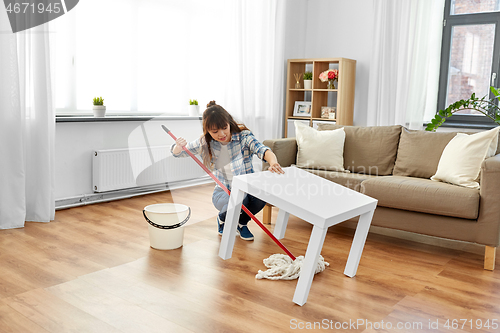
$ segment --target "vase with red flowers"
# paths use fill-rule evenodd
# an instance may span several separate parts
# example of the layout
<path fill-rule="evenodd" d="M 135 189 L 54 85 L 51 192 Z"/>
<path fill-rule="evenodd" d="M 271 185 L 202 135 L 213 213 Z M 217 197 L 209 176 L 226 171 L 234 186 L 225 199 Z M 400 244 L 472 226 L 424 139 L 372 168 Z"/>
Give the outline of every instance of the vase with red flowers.
<path fill-rule="evenodd" d="M 338 79 L 339 72 L 338 69 L 329 69 L 319 74 L 319 79 L 323 82 L 328 82 L 327 87 L 327 89 L 336 89 L 335 84 Z"/>

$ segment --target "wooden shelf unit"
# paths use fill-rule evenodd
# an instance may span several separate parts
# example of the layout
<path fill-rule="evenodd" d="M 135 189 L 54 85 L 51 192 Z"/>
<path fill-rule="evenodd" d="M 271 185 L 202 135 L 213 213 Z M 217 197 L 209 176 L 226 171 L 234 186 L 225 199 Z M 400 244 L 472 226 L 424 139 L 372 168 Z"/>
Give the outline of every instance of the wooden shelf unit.
<path fill-rule="evenodd" d="M 285 137 L 287 137 L 289 119 L 308 120 L 311 127 L 313 124 L 313 120 L 335 122 L 340 125 L 353 125 L 353 120 L 354 98 L 356 66 L 356 60 L 344 58 L 319 58 L 315 59 L 289 59 L 287 65 L 286 107 L 285 116 Z M 320 73 L 328 69 L 339 69 L 339 76 L 336 89 L 327 89 L 327 82 L 322 82 L 319 78 Z M 311 102 L 311 115 L 304 117 L 293 116 L 294 107 L 296 101 L 307 101 Z M 336 107 L 336 119 L 327 119 L 321 118 L 321 106 L 329 106 Z M 312 89 L 304 89 L 303 73 L 310 70 L 313 74 Z M 302 74 L 300 82 L 302 88 L 299 89 L 295 88 L 296 81 L 294 77 L 295 72 Z M 336 104 L 328 105 L 329 101 L 334 100 L 336 96 Z M 329 94 L 336 94 L 329 99 Z"/>

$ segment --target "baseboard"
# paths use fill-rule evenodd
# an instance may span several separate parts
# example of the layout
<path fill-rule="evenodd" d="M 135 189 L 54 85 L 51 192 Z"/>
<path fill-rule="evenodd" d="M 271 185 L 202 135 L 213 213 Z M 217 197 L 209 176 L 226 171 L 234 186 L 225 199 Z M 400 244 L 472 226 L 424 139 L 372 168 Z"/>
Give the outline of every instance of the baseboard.
<path fill-rule="evenodd" d="M 58 210 L 91 204 L 123 199 L 129 198 L 142 195 L 155 193 L 165 191 L 178 189 L 212 183 L 214 183 L 213 179 L 207 175 L 195 179 L 173 182 L 166 184 L 161 184 L 139 187 L 128 189 L 112 191 L 104 193 L 100 193 L 84 194 L 79 196 L 57 199 L 55 201 L 55 208 Z"/>

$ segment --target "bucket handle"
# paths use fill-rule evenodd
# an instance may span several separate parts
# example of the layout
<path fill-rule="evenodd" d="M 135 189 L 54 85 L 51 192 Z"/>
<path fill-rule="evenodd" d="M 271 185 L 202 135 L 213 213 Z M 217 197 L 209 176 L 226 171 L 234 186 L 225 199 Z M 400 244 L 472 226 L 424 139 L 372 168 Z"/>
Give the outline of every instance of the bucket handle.
<path fill-rule="evenodd" d="M 189 219 L 191 214 L 191 210 L 189 206 L 188 209 L 189 211 L 187 217 L 183 221 L 173 225 L 160 225 L 155 223 L 149 219 L 146 215 L 145 210 L 143 210 L 143 213 L 144 217 L 148 223 L 154 227 L 161 229 L 174 229 L 180 227 L 186 223 Z"/>

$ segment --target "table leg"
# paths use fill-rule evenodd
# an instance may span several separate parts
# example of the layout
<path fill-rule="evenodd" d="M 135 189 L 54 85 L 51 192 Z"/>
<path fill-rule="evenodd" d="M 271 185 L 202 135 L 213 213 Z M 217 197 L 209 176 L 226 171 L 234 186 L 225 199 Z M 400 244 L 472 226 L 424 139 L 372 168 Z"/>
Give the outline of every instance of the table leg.
<path fill-rule="evenodd" d="M 280 208 L 278 214 L 274 230 L 274 235 L 277 239 L 281 239 L 284 238 L 287 225 L 289 217 L 289 213 L 284 210 Z"/>
<path fill-rule="evenodd" d="M 361 215 L 360 215 L 352 244 L 349 255 L 344 272 L 344 274 L 350 277 L 355 277 L 357 270 L 364 246 L 371 223 L 374 211 L 370 211 Z"/>
<path fill-rule="evenodd" d="M 327 229 L 323 229 L 317 226 L 313 226 L 313 228 L 307 249 L 297 286 L 294 294 L 293 301 L 297 304 L 301 306 L 305 304 L 307 300 L 310 289 L 317 265 L 319 256 L 324 242 L 327 231 Z"/>
<path fill-rule="evenodd" d="M 236 230 L 238 225 L 242 202 L 244 198 L 245 193 L 237 188 L 233 187 L 229 200 L 228 207 L 225 224 L 219 251 L 219 256 L 225 260 L 231 258 L 235 240 Z"/>

